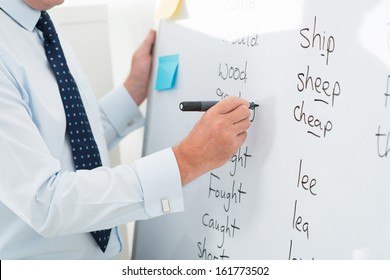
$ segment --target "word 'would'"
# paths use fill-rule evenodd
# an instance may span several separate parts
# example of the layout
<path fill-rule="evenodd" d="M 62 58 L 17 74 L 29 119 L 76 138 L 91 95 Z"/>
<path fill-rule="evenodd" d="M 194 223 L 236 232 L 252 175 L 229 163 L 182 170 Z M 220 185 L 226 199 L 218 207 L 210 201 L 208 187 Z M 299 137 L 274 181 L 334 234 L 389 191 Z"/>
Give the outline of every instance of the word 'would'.
<path fill-rule="evenodd" d="M 232 44 L 233 45 L 245 46 L 250 47 L 255 47 L 259 46 L 259 35 L 258 31 L 253 34 L 245 35 L 230 35 L 229 38 L 226 38 L 222 39 L 223 42 Z"/>

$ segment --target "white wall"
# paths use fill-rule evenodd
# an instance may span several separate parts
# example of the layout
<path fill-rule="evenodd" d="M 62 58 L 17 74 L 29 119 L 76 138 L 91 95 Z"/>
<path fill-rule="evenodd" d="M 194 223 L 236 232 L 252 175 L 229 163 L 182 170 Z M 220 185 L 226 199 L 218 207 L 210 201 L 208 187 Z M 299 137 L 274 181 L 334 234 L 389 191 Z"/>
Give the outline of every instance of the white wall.
<path fill-rule="evenodd" d="M 61 9 L 74 8 L 85 6 L 95 6 L 98 4 L 105 4 L 108 8 L 108 52 L 110 52 L 110 57 L 106 59 L 112 66 L 111 72 L 113 77 L 107 77 L 107 82 L 116 86 L 121 85 L 130 70 L 132 54 L 143 40 L 150 28 L 154 28 L 155 22 L 154 15 L 156 0 L 66 0 L 63 5 L 53 10 L 53 14 L 61 14 Z M 141 157 L 143 138 L 143 127 L 134 132 L 121 142 L 119 146 L 119 150 L 114 151 L 114 163 L 128 163 Z M 77 39 L 70 42 L 75 50 L 75 51 L 88 74 L 93 76 L 94 65 L 91 66 L 90 54 L 85 54 L 85 49 Z M 126 236 L 125 241 L 127 243 L 121 258 L 127 258 L 131 255 L 134 223 L 130 223 L 124 232 Z M 145 114 L 146 104 L 143 104 L 140 108 Z M 97 81 L 93 87 L 101 88 Z M 91 82 L 94 83 L 93 77 Z"/>
<path fill-rule="evenodd" d="M 154 14 L 156 4 L 156 0 L 66 0 L 63 6 L 80 6 L 102 4 L 108 5 L 108 14 L 109 32 L 111 55 L 113 79 L 114 86 L 120 85 L 128 74 L 130 69 L 132 54 L 143 40 L 150 28 L 154 28 L 155 23 Z M 127 137 L 120 145 L 121 163 L 127 163 L 133 161 L 141 156 L 142 147 L 143 129 L 140 129 Z M 144 113 L 146 107 L 144 103 L 141 107 Z"/>
<path fill-rule="evenodd" d="M 66 0 L 63 6 L 80 6 L 100 4 L 105 4 L 108 6 L 109 14 L 109 25 L 110 39 L 112 54 L 114 81 L 115 84 L 120 84 L 126 76 L 128 72 L 133 51 L 137 48 L 150 28 L 153 28 L 154 24 L 154 13 L 156 2 L 156 0 Z"/>

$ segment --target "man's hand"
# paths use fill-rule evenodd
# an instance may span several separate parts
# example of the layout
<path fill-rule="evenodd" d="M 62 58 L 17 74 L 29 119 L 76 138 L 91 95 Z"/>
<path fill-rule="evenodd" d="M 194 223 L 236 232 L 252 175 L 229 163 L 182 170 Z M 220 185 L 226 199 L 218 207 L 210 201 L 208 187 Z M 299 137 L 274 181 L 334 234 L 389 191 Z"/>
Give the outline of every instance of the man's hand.
<path fill-rule="evenodd" d="M 250 127 L 250 119 L 249 102 L 237 97 L 228 97 L 218 103 L 206 112 L 184 140 L 179 144 L 173 148 L 178 164 L 181 176 L 183 186 L 205 173 L 219 167 L 228 161 L 236 152 L 245 140 L 247 136 L 246 130 Z"/>
<path fill-rule="evenodd" d="M 142 43 L 135 52 L 132 58 L 131 69 L 130 73 L 124 84 L 125 87 L 130 94 L 138 106 L 146 99 L 148 88 L 150 78 L 152 62 L 152 51 L 155 40 L 156 34 L 155 30 L 150 30 L 148 34 Z"/>

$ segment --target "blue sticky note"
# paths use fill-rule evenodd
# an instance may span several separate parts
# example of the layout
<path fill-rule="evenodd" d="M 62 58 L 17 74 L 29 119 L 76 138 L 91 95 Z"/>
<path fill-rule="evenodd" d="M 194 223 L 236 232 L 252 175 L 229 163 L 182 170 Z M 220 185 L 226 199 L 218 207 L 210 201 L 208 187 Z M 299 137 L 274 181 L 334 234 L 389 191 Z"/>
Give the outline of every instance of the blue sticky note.
<path fill-rule="evenodd" d="M 169 56 L 165 56 L 159 57 L 159 59 L 155 89 L 159 91 L 164 90 L 166 90 L 174 88 L 176 81 L 177 74 L 179 63 L 179 55 L 171 55 Z"/>

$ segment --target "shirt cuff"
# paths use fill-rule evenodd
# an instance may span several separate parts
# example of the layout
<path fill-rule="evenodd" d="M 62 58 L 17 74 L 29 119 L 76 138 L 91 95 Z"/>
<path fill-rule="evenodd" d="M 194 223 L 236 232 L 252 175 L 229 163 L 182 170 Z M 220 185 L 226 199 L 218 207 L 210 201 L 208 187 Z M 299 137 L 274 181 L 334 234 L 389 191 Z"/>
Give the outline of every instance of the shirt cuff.
<path fill-rule="evenodd" d="M 150 218 L 165 214 L 184 211 L 184 206 L 180 174 L 176 159 L 171 148 L 169 148 L 153 154 L 140 159 L 133 163 L 137 171 L 144 195 L 145 211 Z"/>
<path fill-rule="evenodd" d="M 144 119 L 136 104 L 127 91 L 123 85 L 122 85 L 102 97 L 99 101 L 101 109 L 106 116 L 108 120 L 115 130 L 117 134 L 121 137 L 125 136 L 132 131 L 140 127 L 144 124 Z"/>

